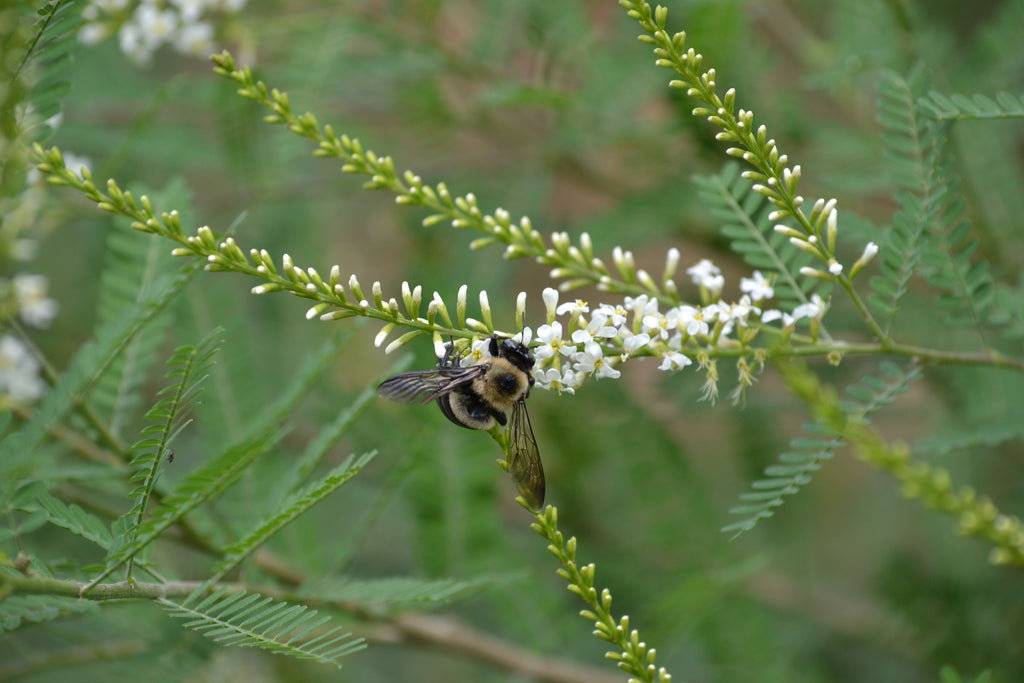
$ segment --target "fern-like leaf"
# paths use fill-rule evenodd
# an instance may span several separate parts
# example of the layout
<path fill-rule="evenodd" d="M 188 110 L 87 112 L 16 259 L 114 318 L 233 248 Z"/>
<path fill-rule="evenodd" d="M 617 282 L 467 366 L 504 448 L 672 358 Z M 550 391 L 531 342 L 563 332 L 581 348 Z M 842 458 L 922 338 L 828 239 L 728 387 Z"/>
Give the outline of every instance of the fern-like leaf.
<path fill-rule="evenodd" d="M 791 308 L 809 301 L 810 292 L 815 288 L 824 296 L 826 283 L 812 278 L 800 278 L 796 276 L 800 268 L 810 262 L 811 256 L 793 246 L 785 236 L 775 231 L 768 218 L 771 208 L 763 196 L 751 190 L 752 183 L 741 177 L 739 164 L 729 161 L 717 175 L 695 176 L 694 180 L 703 203 L 720 223 L 722 232 L 730 241 L 732 250 L 741 255 L 747 263 L 773 279 L 775 295 L 779 302 Z"/>
<path fill-rule="evenodd" d="M 365 648 L 364 638 L 354 638 L 340 627 L 329 627 L 330 616 L 318 617 L 318 612 L 303 605 L 292 605 L 255 594 L 243 592 L 229 593 L 225 587 L 201 600 L 195 593 L 180 604 L 165 598 L 157 600 L 172 617 L 185 619 L 184 627 L 197 631 L 221 644 L 257 648 L 278 654 L 340 666 L 340 658 Z"/>
<path fill-rule="evenodd" d="M 769 466 L 765 471 L 766 478 L 752 483 L 753 492 L 741 494 L 740 499 L 750 504 L 733 508 L 729 512 L 746 516 L 743 520 L 724 527 L 723 531 L 734 532 L 734 537 L 754 528 L 759 521 L 772 516 L 777 508 L 811 481 L 813 472 L 820 470 L 822 462 L 831 458 L 837 449 L 843 446 L 842 434 L 819 422 L 804 424 L 804 430 L 811 436 L 794 438 L 791 442 L 791 450 L 778 455 L 779 464 Z M 896 396 L 906 391 L 911 383 L 922 375 L 916 366 L 905 372 L 893 363 L 883 362 L 880 367 L 880 376 L 864 376 L 859 384 L 846 388 L 851 400 L 840 401 L 840 405 L 851 425 L 864 423 L 870 414 L 893 402 Z"/>
<path fill-rule="evenodd" d="M 891 71 L 883 71 L 879 85 L 878 119 L 884 130 L 882 140 L 886 147 L 885 155 L 895 182 L 901 189 L 894 197 L 902 208 L 895 215 L 881 252 L 880 274 L 873 277 L 870 283 L 875 292 L 870 302 L 886 316 L 885 332 L 890 333 L 899 307 L 920 264 L 925 240 L 927 222 L 935 215 L 942 192 L 941 181 L 938 177 L 936 132 L 931 124 L 921 121 L 914 106 L 915 94 L 925 86 L 923 72 L 917 68 L 906 80 Z"/>
<path fill-rule="evenodd" d="M 349 602 L 365 605 L 386 606 L 393 611 L 413 609 L 436 609 L 470 597 L 491 586 L 506 584 L 517 577 L 512 576 L 484 575 L 467 580 L 445 579 L 422 579 L 403 577 L 363 580 L 349 578 L 319 577 L 303 584 L 298 594 L 305 599 L 327 601 L 335 604 Z"/>
<path fill-rule="evenodd" d="M 113 223 L 106 241 L 106 252 L 101 275 L 97 314 L 100 321 L 109 322 L 117 319 L 126 309 L 159 297 L 181 266 L 181 262 L 170 254 L 162 238 L 155 235 L 145 235 L 131 228 L 128 221 L 117 220 Z M 148 378 L 148 372 L 159 357 L 158 350 L 164 341 L 164 330 L 171 320 L 171 316 L 161 316 L 141 331 L 124 349 L 93 389 L 90 404 L 96 411 L 105 416 L 110 432 L 120 437 L 126 424 L 132 424 L 137 419 L 136 406 L 141 402 L 140 387 Z M 184 207 L 190 204 L 189 192 L 179 179 L 156 193 L 147 193 L 154 205 Z"/>
<path fill-rule="evenodd" d="M 12 631 L 26 625 L 56 620 L 72 614 L 99 613 L 100 605 L 93 601 L 58 596 L 42 595 L 11 595 L 0 602 L 0 633 Z"/>
<path fill-rule="evenodd" d="M 112 535 L 103 520 L 75 505 L 68 505 L 47 493 L 37 497 L 38 504 L 48 513 L 50 523 L 66 529 L 104 549 L 109 549 L 112 541 Z"/>
<path fill-rule="evenodd" d="M 57 425 L 88 393 L 90 389 L 138 332 L 159 316 L 199 270 L 191 263 L 185 266 L 172 284 L 155 299 L 127 310 L 117 321 L 100 325 L 96 333 L 95 340 L 84 345 L 73 357 L 68 368 L 39 403 L 31 419 L 15 432 L 0 442 L 0 482 L 11 483 L 17 481 L 37 453 L 37 449 L 53 426 Z"/>
<path fill-rule="evenodd" d="M 62 100 L 71 90 L 70 82 L 64 76 L 71 63 L 70 51 L 78 44 L 75 38 L 81 23 L 81 10 L 85 0 L 54 0 L 40 7 L 37 13 L 39 17 L 33 29 L 33 34 L 26 47 L 25 52 L 16 72 L 16 77 L 26 73 L 31 65 L 33 71 L 32 82 L 28 95 L 28 101 L 33 107 L 37 116 L 44 121 L 60 113 Z M 40 134 L 37 139 L 45 136 Z"/>
<path fill-rule="evenodd" d="M 135 529 L 122 524 L 114 528 L 114 544 L 105 562 L 105 569 L 92 580 L 85 590 L 106 578 L 117 568 L 153 542 L 191 511 L 213 499 L 233 484 L 260 456 L 268 451 L 283 435 L 283 430 L 274 426 L 261 433 L 243 440 L 226 449 L 221 455 L 201 465 L 183 479 L 173 491 L 164 497 L 162 505 L 154 510 L 151 516 Z"/>
<path fill-rule="evenodd" d="M 176 349 L 167 363 L 170 369 L 166 376 L 176 378 L 175 382 L 159 392 L 165 396 L 146 414 L 146 419 L 153 423 L 142 429 L 143 438 L 132 446 L 133 459 L 129 466 L 133 469 L 132 480 L 140 484 L 132 493 L 135 503 L 125 515 L 125 528 L 129 530 L 129 543 L 132 536 L 140 527 L 149 501 L 154 492 L 161 466 L 175 438 L 188 424 L 186 418 L 198 394 L 222 342 L 222 328 L 215 328 L 197 346 L 183 346 Z"/>
<path fill-rule="evenodd" d="M 983 94 L 964 95 L 960 94 L 945 95 L 933 90 L 924 97 L 919 98 L 918 102 L 923 113 L 937 120 L 952 120 L 1006 118 L 1024 118 L 1024 96 L 1017 96 L 1004 91 L 999 92 L 993 98 Z"/>
<path fill-rule="evenodd" d="M 372 386 L 365 389 L 343 408 L 331 422 L 325 425 L 309 443 L 302 454 L 282 477 L 276 489 L 279 493 L 273 500 L 279 500 L 289 493 L 294 492 L 305 479 L 310 475 L 331 449 L 346 432 L 361 412 L 378 395 Z M 396 374 L 407 368 L 413 358 L 408 356 L 390 369 L 389 374 Z"/>
<path fill-rule="evenodd" d="M 223 558 L 218 564 L 208 582 L 215 583 L 236 567 L 247 557 L 270 538 L 315 505 L 353 478 L 377 453 L 371 452 L 356 458 L 352 455 L 343 463 L 331 471 L 320 481 L 295 494 L 285 501 L 276 514 L 260 523 L 241 539 L 225 549 Z"/>
<path fill-rule="evenodd" d="M 883 72 L 879 88 L 879 119 L 884 128 L 883 139 L 892 175 L 900 190 L 894 197 L 901 205 L 883 247 L 880 274 L 870 281 L 875 294 L 871 299 L 874 306 L 886 315 L 886 333 L 891 332 L 897 311 L 913 277 L 918 273 L 926 276 L 930 284 L 940 290 L 939 305 L 947 311 L 946 324 L 973 327 L 983 334 L 982 325 L 989 320 L 994 298 L 994 289 L 987 262 L 972 259 L 979 243 L 970 234 L 970 223 L 962 216 L 963 202 L 957 193 L 958 179 L 952 170 L 952 159 L 945 153 L 948 125 L 923 118 L 915 102 L 926 84 L 921 69 L 914 69 L 906 80 L 892 71 Z"/>

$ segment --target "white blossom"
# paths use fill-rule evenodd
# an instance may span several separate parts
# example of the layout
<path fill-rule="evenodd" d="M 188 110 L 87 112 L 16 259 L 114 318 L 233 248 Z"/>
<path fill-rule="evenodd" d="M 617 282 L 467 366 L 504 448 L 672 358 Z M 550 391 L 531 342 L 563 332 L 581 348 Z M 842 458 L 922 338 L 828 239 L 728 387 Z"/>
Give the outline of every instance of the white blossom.
<path fill-rule="evenodd" d="M 8 394 L 13 400 L 21 402 L 33 401 L 41 397 L 45 391 L 46 385 L 39 376 L 40 368 L 39 362 L 22 342 L 16 338 L 9 335 L 2 335 L 0 339 L 0 390 Z"/>
<path fill-rule="evenodd" d="M 552 357 L 557 353 L 567 357 L 575 351 L 574 347 L 566 344 L 562 337 L 562 327 L 560 322 L 556 321 L 552 323 L 540 326 L 537 331 L 537 337 L 541 344 L 535 348 L 534 355 L 537 360 L 544 360 Z"/>
<path fill-rule="evenodd" d="M 714 295 L 721 291 L 724 285 L 724 279 L 719 268 L 714 263 L 707 259 L 703 259 L 694 266 L 687 269 L 693 283 L 708 290 Z"/>
<path fill-rule="evenodd" d="M 13 277 L 13 286 L 20 316 L 27 324 L 40 328 L 47 328 L 56 316 L 59 308 L 58 302 L 47 297 L 48 280 L 45 276 L 33 274 L 18 274 Z"/>
<path fill-rule="evenodd" d="M 740 283 L 740 288 L 741 292 L 748 294 L 751 300 L 755 302 L 770 299 L 774 296 L 774 291 L 770 280 L 763 275 L 760 271 L 754 271 L 751 278 L 741 278 Z"/>
<path fill-rule="evenodd" d="M 673 351 L 668 351 L 664 356 L 661 364 L 658 369 L 666 371 L 671 370 L 676 370 L 681 369 L 689 365 L 693 362 L 689 357 L 679 352 Z"/>
<path fill-rule="evenodd" d="M 795 320 L 803 318 L 818 318 L 823 315 L 826 307 L 826 302 L 817 294 L 813 294 L 811 302 L 803 304 L 795 308 L 792 315 Z"/>
<path fill-rule="evenodd" d="M 557 307 L 556 312 L 557 315 L 578 314 L 588 313 L 590 309 L 587 302 L 579 299 L 573 301 L 563 303 Z"/>

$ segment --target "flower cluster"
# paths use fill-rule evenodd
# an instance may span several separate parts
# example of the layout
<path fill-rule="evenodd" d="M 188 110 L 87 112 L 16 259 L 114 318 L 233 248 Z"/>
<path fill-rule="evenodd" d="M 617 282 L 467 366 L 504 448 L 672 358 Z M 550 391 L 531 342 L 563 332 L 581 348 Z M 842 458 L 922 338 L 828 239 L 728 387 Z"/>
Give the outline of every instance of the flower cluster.
<path fill-rule="evenodd" d="M 0 392 L 19 402 L 33 401 L 41 397 L 45 391 L 45 385 L 40 376 L 41 364 L 24 342 L 13 335 L 0 335 Z M 56 301 L 47 297 L 47 278 L 41 275 L 29 274 L 18 274 L 2 287 L 7 293 L 4 310 L 14 312 L 27 324 L 39 328 L 47 328 L 57 314 L 58 306 Z"/>
<path fill-rule="evenodd" d="M 122 51 L 137 64 L 149 64 L 154 52 L 165 44 L 173 46 L 179 53 L 206 57 L 213 49 L 217 21 L 239 12 L 246 5 L 246 0 L 140 0 L 93 0 L 84 9 L 82 15 L 86 22 L 79 34 L 81 42 L 94 44 L 116 34 Z"/>
<path fill-rule="evenodd" d="M 763 306 L 775 294 L 770 280 L 758 271 L 740 281 L 741 296 L 737 302 L 726 302 L 720 298 L 725 281 L 720 270 L 710 261 L 703 260 L 687 270 L 692 282 L 700 288 L 704 305 L 681 304 L 662 311 L 659 299 L 645 295 L 626 297 L 620 305 L 603 303 L 593 308 L 583 300 L 559 302 L 559 292 L 551 287 L 543 291 L 547 322 L 535 330 L 525 327 L 514 339 L 532 348 L 537 363 L 533 373 L 538 387 L 572 393 L 588 378 L 617 378 L 621 374 L 618 366 L 630 358 L 653 357 L 660 359 L 659 369 L 666 371 L 679 370 L 693 364 L 696 356 L 701 366 L 708 367 L 707 350 L 747 347 L 765 324 L 780 322 L 783 339 L 792 334 L 799 320 L 809 320 L 814 331 L 827 308 L 826 302 L 817 295 L 788 312 Z M 488 357 L 487 339 L 475 341 L 464 359 L 468 365 Z M 716 387 L 709 386 L 705 393 L 710 397 L 716 396 Z M 713 385 L 718 377 L 708 376 Z M 564 323 L 558 317 L 569 318 Z M 519 309 L 524 298 L 521 293 Z"/>

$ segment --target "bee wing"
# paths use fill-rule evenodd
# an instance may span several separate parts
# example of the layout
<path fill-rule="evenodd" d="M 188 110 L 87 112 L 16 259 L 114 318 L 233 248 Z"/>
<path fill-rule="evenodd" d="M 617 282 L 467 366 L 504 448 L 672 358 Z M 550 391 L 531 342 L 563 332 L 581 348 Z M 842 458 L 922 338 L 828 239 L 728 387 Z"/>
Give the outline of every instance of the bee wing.
<path fill-rule="evenodd" d="M 542 507 L 545 495 L 545 477 L 539 451 L 524 400 L 520 399 L 513 406 L 510 427 L 509 463 L 510 471 L 518 485 L 519 492 L 534 510 L 538 510 Z"/>
<path fill-rule="evenodd" d="M 403 403 L 417 405 L 426 405 L 440 397 L 473 380 L 487 370 L 485 365 L 406 372 L 389 378 L 378 385 L 377 392 L 379 396 Z"/>

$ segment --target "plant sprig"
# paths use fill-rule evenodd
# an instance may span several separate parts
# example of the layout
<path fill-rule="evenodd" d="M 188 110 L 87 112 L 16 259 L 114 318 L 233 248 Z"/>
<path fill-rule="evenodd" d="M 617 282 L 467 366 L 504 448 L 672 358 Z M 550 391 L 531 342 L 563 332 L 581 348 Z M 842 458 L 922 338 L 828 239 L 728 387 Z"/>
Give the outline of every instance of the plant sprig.
<path fill-rule="evenodd" d="M 614 272 L 595 254 L 593 245 L 586 232 L 580 236 L 578 244 L 573 244 L 567 232 L 553 233 L 547 241 L 525 216 L 515 223 L 507 210 L 498 208 L 488 215 L 482 212 L 473 193 L 453 197 L 444 181 L 432 187 L 410 169 L 398 174 L 392 157 L 379 155 L 363 147 L 360 141 L 345 134 L 338 136 L 330 123 L 321 127 L 313 113 L 294 114 L 287 94 L 255 79 L 249 67 L 238 67 L 227 50 L 212 57 L 215 72 L 239 85 L 238 94 L 268 107 L 273 113 L 264 118 L 267 123 L 285 125 L 291 132 L 318 143 L 315 156 L 340 158 L 344 163 L 342 170 L 347 173 L 368 176 L 364 189 L 392 191 L 398 204 L 424 207 L 433 212 L 422 220 L 425 228 L 448 221 L 454 228 L 475 230 L 485 235 L 470 242 L 472 250 L 498 243 L 506 245 L 505 259 L 531 257 L 541 264 L 552 267 L 551 277 L 563 281 L 560 288 L 564 291 L 592 285 L 612 293 L 655 297 L 670 305 L 680 303 L 674 280 L 674 268 L 666 270 L 660 281 L 642 269 L 638 269 L 631 252 L 617 248 L 612 253 Z"/>
<path fill-rule="evenodd" d="M 535 514 L 537 521 L 530 525 L 539 534 L 549 541 L 548 549 L 563 566 L 557 570 L 558 575 L 569 583 L 567 588 L 582 599 L 591 608 L 580 612 L 581 616 L 593 622 L 595 627 L 594 635 L 616 645 L 620 651 L 607 651 L 606 657 L 616 662 L 620 668 L 631 675 L 630 683 L 641 681 L 645 683 L 670 683 L 672 677 L 664 667 L 658 668 L 655 664 L 656 651 L 641 641 L 637 629 L 630 630 L 628 615 L 616 620 L 611 613 L 612 595 L 606 587 L 599 592 L 594 583 L 595 569 L 593 562 L 581 567 L 576 560 L 576 538 L 572 537 L 566 541 L 558 527 L 557 508 L 549 505 L 542 511 L 534 512 L 521 496 L 516 502 Z"/>

